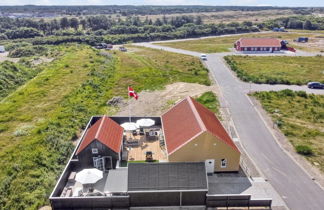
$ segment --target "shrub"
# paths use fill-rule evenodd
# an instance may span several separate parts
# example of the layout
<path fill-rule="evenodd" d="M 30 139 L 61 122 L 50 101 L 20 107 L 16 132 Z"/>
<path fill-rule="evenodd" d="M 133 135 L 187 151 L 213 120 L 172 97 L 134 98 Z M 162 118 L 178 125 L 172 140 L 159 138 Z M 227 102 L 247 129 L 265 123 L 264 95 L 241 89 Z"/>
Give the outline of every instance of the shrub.
<path fill-rule="evenodd" d="M 313 155 L 313 151 L 310 146 L 306 145 L 297 145 L 295 148 L 297 152 L 298 153 L 302 155 L 308 156 Z"/>

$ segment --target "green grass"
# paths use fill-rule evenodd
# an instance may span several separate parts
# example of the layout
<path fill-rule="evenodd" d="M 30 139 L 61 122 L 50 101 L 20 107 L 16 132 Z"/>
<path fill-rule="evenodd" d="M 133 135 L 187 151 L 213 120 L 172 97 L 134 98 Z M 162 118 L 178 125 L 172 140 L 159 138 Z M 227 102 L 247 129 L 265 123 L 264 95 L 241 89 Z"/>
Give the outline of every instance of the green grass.
<path fill-rule="evenodd" d="M 31 68 L 31 66 L 25 65 L 21 63 L 14 63 L 9 61 L 5 61 L 1 63 L 0 64 L 0 100 L 12 92 L 18 87 L 23 84 L 30 79 L 37 75 L 41 70 L 41 69 L 37 67 L 35 68 Z"/>
<path fill-rule="evenodd" d="M 212 91 L 209 91 L 202 94 L 202 95 L 195 99 L 202 104 L 207 108 L 218 115 L 219 115 L 220 112 L 219 111 L 220 105 L 218 100 L 216 96 Z"/>
<path fill-rule="evenodd" d="M 235 41 L 242 37 L 270 37 L 275 38 L 284 39 L 292 43 L 293 40 L 301 36 L 313 37 L 317 35 L 306 33 L 294 33 L 274 32 L 270 32 L 271 33 L 248 34 L 241 35 L 237 36 L 229 36 L 223 37 L 209 38 L 194 40 L 187 41 L 171 42 L 167 42 L 155 43 L 158 45 L 187 50 L 199 52 L 204 53 L 210 53 L 229 52 L 228 48 L 232 48 Z M 298 49 L 302 48 L 301 47 L 293 45 Z M 307 50 L 307 48 L 303 48 L 303 50 Z"/>
<path fill-rule="evenodd" d="M 125 92 L 128 85 L 135 87 L 137 91 L 146 90 L 144 89 L 154 90 L 161 89 L 167 84 L 171 84 L 175 82 L 180 82 L 197 83 L 206 85 L 210 85 L 210 81 L 208 77 L 208 71 L 201 63 L 198 59 L 191 56 L 167 52 L 165 51 L 139 47 L 128 47 L 129 52 L 126 53 L 117 51 L 114 51 L 118 57 L 117 66 L 116 65 L 117 71 L 118 83 L 114 90 L 114 94 L 126 96 L 127 92 Z"/>
<path fill-rule="evenodd" d="M 107 100 L 117 95 L 127 96 L 127 85 L 135 85 L 136 91 L 163 88 L 165 84 L 169 84 L 178 81 L 196 82 L 203 84 L 209 83 L 207 70 L 200 64 L 199 59 L 188 56 L 180 56 L 173 58 L 178 55 L 144 48 L 136 48 L 134 53 L 123 53 L 117 52 L 114 56 L 102 55 L 98 51 L 82 45 L 70 45 L 66 46 L 60 46 L 62 54 L 58 59 L 50 63 L 34 78 L 0 102 L 0 209 L 36 209 L 43 205 L 48 204 L 48 198 L 74 147 L 71 140 L 76 140 L 91 116 L 111 113 L 111 109 L 106 104 Z"/>
<path fill-rule="evenodd" d="M 262 92 L 254 93 L 253 96 L 257 98 L 261 103 L 264 109 L 269 113 L 273 120 L 295 148 L 297 152 L 305 157 L 309 161 L 323 172 L 324 172 L 324 130 L 323 126 L 324 122 L 324 96 L 320 95 L 307 94 L 301 91 L 297 92 L 294 92 L 290 90 L 284 90 L 279 92 Z"/>
<path fill-rule="evenodd" d="M 324 56 L 304 57 L 282 56 L 226 56 L 225 59 L 233 71 L 235 71 L 238 77 L 244 81 L 251 81 L 255 83 L 280 84 L 294 84 L 301 85 L 305 84 L 310 81 L 317 81 L 324 82 L 324 68 L 323 70 Z"/>

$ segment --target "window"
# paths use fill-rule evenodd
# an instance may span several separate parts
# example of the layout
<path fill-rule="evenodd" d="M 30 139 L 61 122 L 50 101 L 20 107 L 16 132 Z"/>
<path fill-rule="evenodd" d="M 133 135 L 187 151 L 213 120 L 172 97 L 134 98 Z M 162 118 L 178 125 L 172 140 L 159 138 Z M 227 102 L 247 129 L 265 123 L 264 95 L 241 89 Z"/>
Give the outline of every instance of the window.
<path fill-rule="evenodd" d="M 227 166 L 227 160 L 225 159 L 221 159 L 221 168 L 226 168 Z"/>
<path fill-rule="evenodd" d="M 96 148 L 92 148 L 92 154 L 98 154 L 98 149 Z"/>

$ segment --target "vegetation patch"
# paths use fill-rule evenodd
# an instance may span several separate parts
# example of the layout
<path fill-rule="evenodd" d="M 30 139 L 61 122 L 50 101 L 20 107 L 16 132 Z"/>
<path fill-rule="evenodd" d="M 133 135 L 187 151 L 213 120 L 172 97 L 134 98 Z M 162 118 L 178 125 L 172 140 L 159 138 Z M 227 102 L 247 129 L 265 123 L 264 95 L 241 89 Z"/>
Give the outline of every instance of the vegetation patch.
<path fill-rule="evenodd" d="M 191 56 L 168 52 L 161 50 L 152 49 L 141 47 L 128 47 L 129 53 L 127 53 L 116 51 L 114 52 L 118 59 L 116 64 L 117 72 L 116 77 L 118 80 L 118 85 L 116 85 L 113 91 L 117 95 L 127 96 L 126 90 L 128 85 L 135 86 L 137 91 L 146 90 L 155 90 L 163 88 L 167 84 L 171 84 L 175 82 L 180 82 L 197 83 L 205 85 L 210 85 L 210 81 L 208 75 L 208 71 L 197 58 Z"/>
<path fill-rule="evenodd" d="M 9 57 L 17 58 L 24 57 L 28 57 L 38 55 L 45 55 L 47 53 L 48 49 L 44 46 L 27 46 L 25 47 L 20 47 L 13 50 L 9 52 Z"/>
<path fill-rule="evenodd" d="M 207 108 L 218 115 L 219 115 L 219 109 L 220 105 L 216 95 L 211 91 L 209 91 L 202 94 L 202 95 L 195 99 L 202 104 Z"/>
<path fill-rule="evenodd" d="M 228 64 L 241 80 L 248 82 L 249 81 L 256 83 L 277 84 L 290 84 L 303 85 L 311 81 L 315 81 L 324 82 L 323 66 L 324 60 L 324 56 L 305 57 L 283 56 L 225 56 L 224 58 Z"/>
<path fill-rule="evenodd" d="M 27 64 L 27 65 L 21 62 L 22 63 L 14 63 L 10 61 L 5 61 L 1 63 L 0 64 L 0 100 L 2 99 L 13 91 L 18 87 L 23 84 L 27 81 L 32 78 L 40 72 L 42 70 L 39 68 L 31 68 L 31 66 Z"/>
<path fill-rule="evenodd" d="M 296 152 L 304 156 L 309 161 L 323 172 L 324 172 L 324 131 L 323 127 L 324 121 L 324 96 L 320 95 L 308 94 L 302 91 L 295 92 L 290 90 L 285 90 L 277 92 L 258 92 L 253 94 L 261 103 L 263 107 L 270 115 L 279 128 L 296 149 Z"/>

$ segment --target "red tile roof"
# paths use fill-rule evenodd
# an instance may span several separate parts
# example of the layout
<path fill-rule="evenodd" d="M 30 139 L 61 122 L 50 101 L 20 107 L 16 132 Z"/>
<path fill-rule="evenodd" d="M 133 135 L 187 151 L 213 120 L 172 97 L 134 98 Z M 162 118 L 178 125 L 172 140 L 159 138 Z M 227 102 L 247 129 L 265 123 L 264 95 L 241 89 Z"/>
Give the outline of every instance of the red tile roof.
<path fill-rule="evenodd" d="M 117 123 L 110 118 L 106 116 L 103 116 L 102 118 L 97 121 L 87 130 L 85 135 L 76 153 L 77 154 L 78 154 L 86 148 L 92 141 L 97 140 L 112 150 L 117 153 L 119 153 L 121 148 L 123 133 L 123 128 Z"/>
<path fill-rule="evenodd" d="M 273 38 L 242 38 L 237 41 L 240 42 L 240 47 L 281 47 L 281 41 L 279 39 Z"/>
<path fill-rule="evenodd" d="M 227 133 L 222 125 L 213 112 L 212 112 L 196 101 L 192 97 L 187 97 L 172 108 L 169 111 L 162 115 L 162 121 L 163 127 L 167 150 L 168 154 L 173 153 L 187 143 L 194 139 L 195 136 L 203 132 L 207 131 L 234 149 L 238 151 L 238 150 L 234 143 Z"/>

